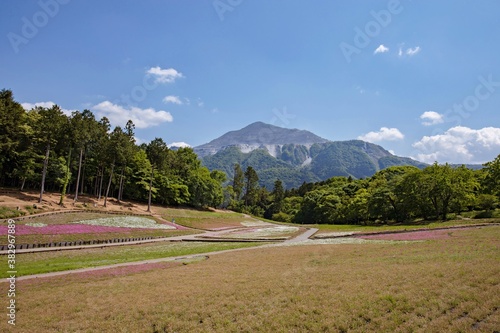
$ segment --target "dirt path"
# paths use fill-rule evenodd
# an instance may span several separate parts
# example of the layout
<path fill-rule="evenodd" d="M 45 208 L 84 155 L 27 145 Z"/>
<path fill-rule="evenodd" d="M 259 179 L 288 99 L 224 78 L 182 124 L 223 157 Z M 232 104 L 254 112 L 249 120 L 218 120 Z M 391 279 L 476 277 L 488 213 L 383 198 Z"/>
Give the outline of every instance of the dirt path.
<path fill-rule="evenodd" d="M 314 235 L 315 233 L 319 231 L 319 229 L 315 228 L 309 228 L 303 233 L 293 238 L 283 241 L 286 243 L 294 243 L 304 241 L 308 239 Z"/>
<path fill-rule="evenodd" d="M 227 233 L 227 230 L 222 230 L 220 231 L 208 231 L 199 234 L 185 235 L 153 239 L 116 243 L 108 243 L 88 245 L 67 246 L 59 247 L 47 247 L 28 249 L 20 249 L 16 250 L 16 254 L 34 253 L 58 251 L 75 250 L 121 246 L 144 244 L 150 243 L 165 242 L 199 241 L 214 242 L 226 241 L 233 242 L 248 242 L 248 240 L 229 239 L 225 240 L 222 234 Z M 3 251 L 0 251 L 0 255 L 4 255 L 9 254 L 7 250 Z M 211 239 L 208 237 L 213 237 L 216 239 Z"/>
<path fill-rule="evenodd" d="M 124 263 L 102 266 L 55 272 L 22 276 L 17 278 L 17 280 L 22 280 L 42 278 L 59 276 L 69 274 L 74 274 L 120 267 L 131 266 L 154 263 L 165 262 L 180 260 L 187 260 L 203 256 L 207 256 L 237 251 L 259 248 L 260 246 L 255 247 L 225 250 L 186 256 L 180 256 L 145 260 L 141 261 Z M 217 237 L 228 231 L 224 230 L 222 231 L 208 231 L 202 234 L 189 235 L 185 236 L 178 236 L 162 239 L 112 244 L 104 244 L 89 246 L 84 246 L 53 248 L 49 249 L 55 251 L 72 249 L 76 250 L 84 248 L 97 248 L 105 246 L 120 246 L 146 243 L 164 241 L 203 241 L 203 239 L 199 239 L 199 236 Z M 307 230 L 303 233 L 285 242 L 298 242 L 306 240 L 311 236 L 318 231 L 318 229 L 312 228 Z M 42 252 L 37 250 L 49 250 L 47 249 L 42 248 L 40 249 L 31 249 L 25 250 L 31 252 Z M 17 253 L 22 253 L 20 249 Z"/>

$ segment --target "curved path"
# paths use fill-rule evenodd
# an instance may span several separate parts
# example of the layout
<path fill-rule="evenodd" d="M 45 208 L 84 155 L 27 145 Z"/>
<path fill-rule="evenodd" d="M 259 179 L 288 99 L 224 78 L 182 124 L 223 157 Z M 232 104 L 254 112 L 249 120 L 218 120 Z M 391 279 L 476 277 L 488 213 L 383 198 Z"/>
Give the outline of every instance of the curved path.
<path fill-rule="evenodd" d="M 256 246 L 256 247 L 233 249 L 210 252 L 185 256 L 179 256 L 162 258 L 116 264 L 101 266 L 55 272 L 31 275 L 21 276 L 16 278 L 17 281 L 24 280 L 41 278 L 52 277 L 70 274 L 80 273 L 103 270 L 120 267 L 140 265 L 153 263 L 190 260 L 202 257 L 208 258 L 211 254 L 212 255 L 258 248 L 262 246 Z M 83 246 L 69 247 L 74 249 L 87 248 L 103 247 L 103 245 L 129 245 L 132 243 L 137 244 L 155 241 L 184 241 L 189 240 L 194 241 L 198 241 L 197 236 L 201 236 L 198 234 L 195 235 L 179 236 L 163 239 L 113 244 L 105 244 L 90 246 Z M 318 231 L 318 229 L 313 228 L 305 230 L 305 232 L 291 239 L 284 241 L 289 243 L 305 241 L 311 236 Z M 227 230 L 223 231 L 208 232 L 201 234 L 204 236 L 216 236 L 228 231 Z M 68 249 L 68 247 L 64 247 L 59 249 Z M 35 250 L 39 250 L 37 249 L 31 249 L 28 251 Z M 57 248 L 53 248 L 53 250 L 57 250 Z"/>
<path fill-rule="evenodd" d="M 59 276 L 71 274 L 95 271 L 127 266 L 131 266 L 154 263 L 177 261 L 179 260 L 184 261 L 188 261 L 199 258 L 209 258 L 210 255 L 213 255 L 225 253 L 239 251 L 255 249 L 267 246 L 266 245 L 265 245 L 246 248 L 232 249 L 197 254 L 185 256 L 168 257 L 164 258 L 153 259 L 102 266 L 55 272 L 17 277 L 16 280 L 24 280 Z M 307 240 L 319 230 L 315 228 L 310 228 L 303 233 L 291 239 L 285 241 L 285 243 L 298 243 Z M 189 235 L 187 236 L 182 236 L 172 237 L 180 241 L 188 239 L 195 240 L 197 235 Z M 494 224 L 463 226 L 460 227 L 464 229 L 481 227 L 486 226 L 499 226 L 496 222 Z M 218 231 L 214 232 L 208 232 L 202 235 L 210 234 L 215 235 L 226 231 Z M 420 231 L 425 232 L 430 231 L 427 229 L 425 230 L 416 230 L 411 232 L 416 232 Z M 452 228 L 441 228 L 444 229 L 454 229 Z M 385 234 L 383 231 L 381 234 Z"/>

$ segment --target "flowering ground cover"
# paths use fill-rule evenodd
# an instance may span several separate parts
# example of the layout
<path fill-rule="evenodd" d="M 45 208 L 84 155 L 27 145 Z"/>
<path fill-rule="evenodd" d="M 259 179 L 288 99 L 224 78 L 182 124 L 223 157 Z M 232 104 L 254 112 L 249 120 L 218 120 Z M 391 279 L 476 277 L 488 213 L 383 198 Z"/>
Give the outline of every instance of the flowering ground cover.
<path fill-rule="evenodd" d="M 89 220 L 83 220 L 73 223 L 77 224 L 81 224 L 91 226 L 113 227 L 124 228 L 133 228 L 154 229 L 173 230 L 177 228 L 170 224 L 159 224 L 154 220 L 149 218 L 133 216 L 112 216 L 114 217 L 101 218 Z"/>
<path fill-rule="evenodd" d="M 359 239 L 363 244 L 315 245 L 270 247 L 220 254 L 193 265 L 153 269 L 136 274 L 103 276 L 97 279 L 73 276 L 18 281 L 16 332 L 118 332 L 123 331 L 140 332 L 367 332 L 496 332 L 500 326 L 500 250 L 499 246 L 500 228 L 493 226 L 488 228 L 461 230 L 453 233 L 452 237 L 426 242 L 375 242 Z M 0 331 L 7 331 L 7 321 L 1 321 Z"/>
<path fill-rule="evenodd" d="M 92 248 L 73 251 L 58 251 L 31 253 L 18 254 L 16 258 L 18 276 L 37 274 L 109 265 L 140 261 L 145 260 L 205 253 L 222 250 L 252 247 L 258 245 L 262 245 L 262 243 L 255 243 L 217 242 L 213 243 L 203 242 L 162 242 L 158 243 L 154 243 L 135 245 L 127 245 L 116 247 Z M 0 270 L 0 278 L 6 277 L 8 272 Z"/>
<path fill-rule="evenodd" d="M 72 224 L 60 224 L 56 225 L 47 225 L 43 227 L 35 227 L 27 225 L 16 225 L 16 235 L 20 236 L 32 234 L 39 235 L 47 235 L 70 234 L 96 234 L 103 233 L 118 232 L 123 231 L 123 228 L 119 227 L 100 226 L 96 225 Z M 7 226 L 0 226 L 0 233 L 5 234 L 7 233 Z"/>
<path fill-rule="evenodd" d="M 445 221 L 418 221 L 399 224 L 365 225 L 344 225 L 322 224 L 312 224 L 302 225 L 305 227 L 309 227 L 318 228 L 319 230 L 316 236 L 321 237 L 325 234 L 340 232 L 379 232 L 392 231 L 407 230 L 430 229 L 439 228 L 462 225 L 467 226 L 477 224 L 496 224 L 500 223 L 500 218 L 491 218 L 489 219 L 460 219 Z"/>
<path fill-rule="evenodd" d="M 251 239 L 264 238 L 268 239 L 273 238 L 287 238 L 296 234 L 300 231 L 300 227 L 288 226 L 271 226 L 256 228 L 249 228 L 240 230 L 233 232 L 229 232 L 222 237 L 244 239 Z"/>
<path fill-rule="evenodd" d="M 48 216 L 38 217 L 28 221 L 20 221 L 16 223 L 16 243 L 37 244 L 66 241 L 91 240 L 103 240 L 115 238 L 154 237 L 164 237 L 184 235 L 196 233 L 196 231 L 189 231 L 185 228 L 181 226 L 177 227 L 166 223 L 161 224 L 150 218 L 131 216 L 111 216 L 102 214 L 73 213 Z M 7 244 L 7 226 L 5 223 L 0 226 L 0 244 Z"/>
<path fill-rule="evenodd" d="M 157 269 L 161 269 L 170 268 L 182 265 L 182 262 L 170 261 L 172 262 L 167 262 L 149 263 L 138 265 L 130 265 L 113 268 L 104 269 L 100 269 L 79 273 L 76 274 L 78 278 L 90 279 L 94 279 L 106 277 L 118 277 L 116 276 L 135 274 L 142 273 Z"/>
<path fill-rule="evenodd" d="M 465 229 L 449 229 L 447 230 L 433 230 L 417 231 L 396 233 L 382 234 L 370 235 L 358 236 L 363 239 L 383 240 L 406 241 L 429 240 L 444 239 L 448 238 L 453 237 L 456 232 Z"/>

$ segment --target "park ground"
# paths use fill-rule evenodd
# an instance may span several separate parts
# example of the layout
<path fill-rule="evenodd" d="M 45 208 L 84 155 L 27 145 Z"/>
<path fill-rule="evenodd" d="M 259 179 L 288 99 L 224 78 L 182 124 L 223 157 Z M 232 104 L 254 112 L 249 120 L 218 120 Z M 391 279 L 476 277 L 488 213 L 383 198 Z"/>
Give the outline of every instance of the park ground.
<path fill-rule="evenodd" d="M 6 316 L 0 323 L 0 332 L 146 332 L 468 332 L 494 332 L 500 330 L 500 229 L 496 220 L 488 220 L 484 226 L 470 227 L 475 221 L 455 221 L 444 226 L 464 225 L 470 228 L 441 229 L 431 224 L 421 226 L 425 231 L 401 232 L 414 227 L 398 226 L 380 234 L 377 230 L 328 226 L 321 227 L 314 240 L 289 242 L 303 232 L 283 228 L 275 241 L 262 229 L 278 227 L 237 213 L 217 211 L 209 212 L 153 207 L 158 222 L 175 220 L 186 227 L 195 228 L 191 233 L 171 237 L 196 237 L 205 231 L 226 233 L 232 240 L 244 238 L 266 238 L 268 242 L 167 242 L 92 249 L 19 254 L 18 263 L 29 268 L 16 285 L 16 327 L 8 326 Z M 63 275 L 30 278 L 30 274 L 58 271 L 64 264 L 63 271 L 84 267 L 107 267 Z M 12 208 L 31 206 L 31 201 L 9 202 L 0 195 L 0 206 Z M 112 202 L 117 211 L 132 205 L 136 214 L 146 211 L 143 205 Z M 77 217 L 65 213 L 66 218 L 52 219 L 53 223 L 65 223 Z M 0 288 L 3 295 L 7 294 L 8 284 L 2 281 Z M 42 209 L 46 212 L 55 208 L 47 202 Z M 38 218 L 28 220 L 36 223 Z"/>

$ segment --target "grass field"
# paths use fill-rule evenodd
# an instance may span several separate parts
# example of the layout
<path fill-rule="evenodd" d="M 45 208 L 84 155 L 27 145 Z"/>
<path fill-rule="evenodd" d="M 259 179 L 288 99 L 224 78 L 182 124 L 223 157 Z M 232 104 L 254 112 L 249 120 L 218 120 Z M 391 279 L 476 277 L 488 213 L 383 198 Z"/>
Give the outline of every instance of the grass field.
<path fill-rule="evenodd" d="M 493 227 L 454 231 L 452 237 L 420 242 L 393 242 L 329 245 L 312 245 L 260 248 L 211 256 L 208 260 L 186 265 L 157 267 L 136 272 L 90 277 L 83 274 L 32 280 L 17 281 L 17 325 L 11 332 L 160 332 L 494 332 L 500 329 L 500 227 Z M 0 324 L 0 332 L 10 332 L 4 319 Z M 7 287 L 6 283 L 1 283 L 2 290 Z"/>
<path fill-rule="evenodd" d="M 249 221 L 255 221 L 255 218 L 247 217 L 243 214 L 229 211 L 208 211 L 177 208 L 169 208 L 155 207 L 155 211 L 159 213 L 165 220 L 171 221 L 175 218 L 176 223 L 187 227 L 205 230 L 217 230 L 223 228 L 227 228 L 242 227 L 242 222 Z"/>

